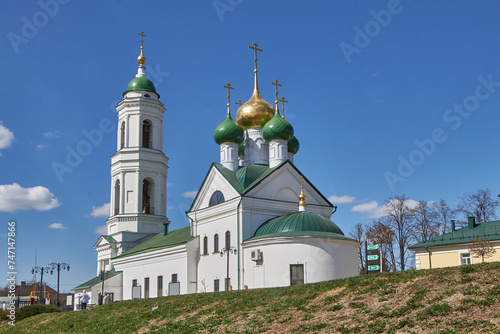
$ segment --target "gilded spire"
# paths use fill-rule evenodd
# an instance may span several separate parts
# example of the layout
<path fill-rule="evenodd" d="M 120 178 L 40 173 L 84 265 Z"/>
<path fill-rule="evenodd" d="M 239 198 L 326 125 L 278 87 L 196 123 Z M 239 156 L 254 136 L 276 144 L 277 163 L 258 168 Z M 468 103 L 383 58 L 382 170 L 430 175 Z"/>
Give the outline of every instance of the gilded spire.
<path fill-rule="evenodd" d="M 228 84 L 222 87 L 227 88 L 228 92 L 228 96 L 227 97 L 228 101 L 227 106 L 228 110 L 227 112 L 230 116 L 230 91 L 231 89 L 235 90 L 233 89 L 235 88 L 231 87 L 230 83 L 226 83 Z"/>
<path fill-rule="evenodd" d="M 257 55 L 257 51 L 258 51 L 262 52 L 263 50 L 258 48 L 257 49 L 258 45 L 255 41 L 252 46 L 247 46 L 250 48 L 254 50 L 254 66 L 255 66 L 254 70 L 255 76 L 254 91 L 254 95 L 257 94 L 260 96 L 259 89 L 258 91 L 258 87 L 257 72 L 258 74 L 257 63 L 258 60 Z"/>
<path fill-rule="evenodd" d="M 279 101 L 283 102 L 282 103 L 282 118 L 285 119 L 285 107 L 284 103 L 288 103 L 289 102 L 285 100 L 284 96 L 283 95 Z"/>
<path fill-rule="evenodd" d="M 303 191 L 303 176 L 301 176 L 301 192 L 299 196 L 300 201 L 298 205 L 300 206 L 298 207 L 303 207 L 301 211 L 305 211 L 305 206 L 307 206 L 306 199 L 306 197 Z"/>
<path fill-rule="evenodd" d="M 146 62 L 146 58 L 143 54 L 143 37 L 147 37 L 147 35 L 143 35 L 145 34 L 142 32 L 137 34 L 141 36 L 141 48 L 140 46 L 141 52 L 139 56 L 138 56 L 137 60 L 140 65 L 139 67 L 145 67 L 142 65 Z"/>
<path fill-rule="evenodd" d="M 278 97 L 278 86 L 282 86 L 283 85 L 279 84 L 277 79 L 270 83 L 274 85 L 275 85 L 275 109 L 278 110 L 279 110 L 278 105 L 279 102 Z"/>

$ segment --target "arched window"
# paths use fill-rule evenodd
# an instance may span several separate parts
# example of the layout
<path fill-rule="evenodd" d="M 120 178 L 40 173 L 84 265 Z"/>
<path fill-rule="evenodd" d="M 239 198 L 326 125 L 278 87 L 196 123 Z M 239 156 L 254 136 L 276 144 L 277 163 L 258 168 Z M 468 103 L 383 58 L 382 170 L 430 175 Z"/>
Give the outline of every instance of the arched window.
<path fill-rule="evenodd" d="M 208 255 L 208 238 L 206 235 L 203 240 L 203 255 Z"/>
<path fill-rule="evenodd" d="M 219 238 L 218 234 L 215 234 L 214 237 L 214 252 L 219 252 Z"/>
<path fill-rule="evenodd" d="M 215 191 L 210 199 L 209 206 L 212 206 L 221 203 L 225 201 L 224 196 L 221 191 Z"/>
<path fill-rule="evenodd" d="M 119 214 L 120 202 L 120 180 L 116 180 L 114 190 L 115 190 L 114 213 L 115 215 Z"/>
<path fill-rule="evenodd" d="M 152 148 L 152 126 L 150 121 L 144 119 L 142 129 L 143 130 L 142 137 L 142 147 L 147 148 Z"/>
<path fill-rule="evenodd" d="M 120 131 L 120 147 L 122 150 L 125 146 L 125 122 L 122 122 L 121 128 Z"/>
<path fill-rule="evenodd" d="M 154 208 L 152 205 L 153 202 L 152 197 L 152 190 L 153 186 L 152 182 L 151 182 L 144 178 L 143 182 L 143 186 L 142 207 L 142 213 L 149 214 L 154 214 Z"/>
<path fill-rule="evenodd" d="M 225 234 L 225 245 L 227 251 L 230 247 L 230 231 L 227 231 Z"/>

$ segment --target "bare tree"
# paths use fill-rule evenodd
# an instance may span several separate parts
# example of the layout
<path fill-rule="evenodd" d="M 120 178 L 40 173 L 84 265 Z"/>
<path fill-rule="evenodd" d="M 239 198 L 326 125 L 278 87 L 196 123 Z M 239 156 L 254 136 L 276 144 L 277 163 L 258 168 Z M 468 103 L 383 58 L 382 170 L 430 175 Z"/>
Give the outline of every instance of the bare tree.
<path fill-rule="evenodd" d="M 399 267 L 401 271 L 405 271 L 406 261 L 407 261 L 406 254 L 409 244 L 412 240 L 414 227 L 413 220 L 413 212 L 409 205 L 409 199 L 404 195 L 395 195 L 388 200 L 386 204 L 386 214 L 385 218 L 388 226 L 394 231 L 394 237 L 399 253 Z"/>
<path fill-rule="evenodd" d="M 486 239 L 477 238 L 477 239 L 473 241 L 471 245 L 469 246 L 469 250 L 473 257 L 481 257 L 483 263 L 485 258 L 491 257 L 496 251 L 490 241 Z"/>
<path fill-rule="evenodd" d="M 371 226 L 367 229 L 366 234 L 366 238 L 372 243 L 380 245 L 380 256 L 382 257 L 383 271 L 396 271 L 396 260 L 394 254 L 393 246 L 394 238 L 394 233 L 392 229 L 379 219 L 380 220 L 374 220 Z"/>
<path fill-rule="evenodd" d="M 424 242 L 430 239 L 439 235 L 438 222 L 438 214 L 436 209 L 434 205 L 428 202 L 422 200 L 418 202 L 416 207 L 412 209 L 413 213 L 414 223 L 415 228 L 414 228 L 413 232 L 415 239 L 419 242 Z"/>
<path fill-rule="evenodd" d="M 355 240 L 360 243 L 360 247 L 358 249 L 359 265 L 360 273 L 362 274 L 366 274 L 365 259 L 365 246 L 364 244 L 366 240 L 365 233 L 365 228 L 363 224 L 359 223 L 356 223 L 348 234 L 349 236 Z"/>
<path fill-rule="evenodd" d="M 491 191 L 488 189 L 479 189 L 477 193 L 464 197 L 460 198 L 461 202 L 458 206 L 458 210 L 467 216 L 474 216 L 477 222 L 484 222 L 493 220 L 497 218 L 495 212 L 498 206 L 499 206 L 499 202 L 491 197 Z"/>
<path fill-rule="evenodd" d="M 448 226 L 448 222 L 455 216 L 456 212 L 457 211 L 449 207 L 445 200 L 442 199 L 438 202 L 433 204 L 438 217 L 437 218 L 437 223 L 440 234 L 444 234 L 451 230 L 451 225 L 449 228 Z"/>

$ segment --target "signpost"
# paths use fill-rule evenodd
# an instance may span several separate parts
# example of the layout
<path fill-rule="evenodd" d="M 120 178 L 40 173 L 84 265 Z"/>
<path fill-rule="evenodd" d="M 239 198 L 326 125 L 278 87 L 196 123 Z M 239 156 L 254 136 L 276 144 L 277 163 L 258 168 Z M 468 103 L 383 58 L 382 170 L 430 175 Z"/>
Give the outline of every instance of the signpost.
<path fill-rule="evenodd" d="M 366 241 L 365 242 L 365 248 L 366 254 L 365 252 L 366 257 L 367 273 L 378 271 L 382 272 L 382 262 L 381 249 L 379 244 L 368 245 Z M 369 265 L 368 261 L 376 261 L 380 263 L 376 265 Z M 371 255 L 367 255 L 370 250 Z"/>

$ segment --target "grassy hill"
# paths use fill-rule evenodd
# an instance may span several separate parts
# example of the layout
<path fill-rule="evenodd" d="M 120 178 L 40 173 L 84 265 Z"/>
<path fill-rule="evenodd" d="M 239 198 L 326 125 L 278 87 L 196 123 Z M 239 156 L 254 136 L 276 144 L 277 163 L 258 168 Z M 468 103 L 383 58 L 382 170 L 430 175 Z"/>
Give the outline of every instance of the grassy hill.
<path fill-rule="evenodd" d="M 0 333 L 147 333 L 151 332 L 170 333 L 191 333 L 195 332 L 214 333 L 370 333 L 500 333 L 500 262 L 463 267 L 377 274 L 327 282 L 292 287 L 211 293 L 117 302 L 78 312 L 41 314 L 17 322 L 15 328 L 3 322 L 0 326 Z"/>

